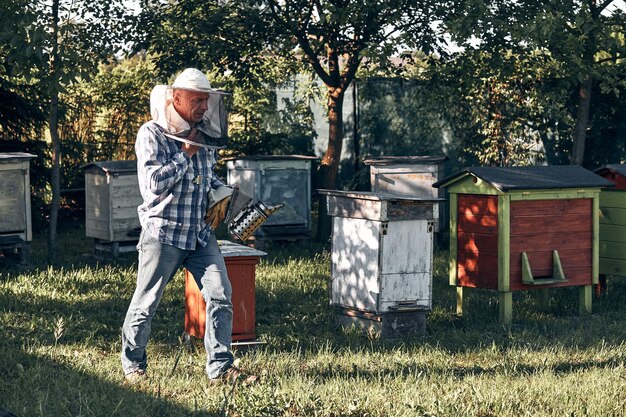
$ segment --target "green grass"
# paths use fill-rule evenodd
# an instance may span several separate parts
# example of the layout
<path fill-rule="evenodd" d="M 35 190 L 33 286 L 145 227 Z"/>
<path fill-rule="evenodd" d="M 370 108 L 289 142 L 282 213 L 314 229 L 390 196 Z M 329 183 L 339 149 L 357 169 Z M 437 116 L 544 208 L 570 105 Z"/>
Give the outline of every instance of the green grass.
<path fill-rule="evenodd" d="M 61 233 L 65 264 L 60 268 L 43 267 L 45 235 L 33 241 L 33 268 L 18 269 L 11 258 L 0 258 L 0 407 L 25 416 L 626 416 L 626 278 L 610 278 L 608 295 L 594 303 L 592 316 L 578 316 L 578 292 L 574 287 L 552 291 L 549 310 L 541 311 L 536 293 L 516 293 L 514 297 L 514 324 L 507 329 L 498 324 L 497 293 L 489 291 L 469 291 L 465 316 L 454 316 L 455 290 L 447 284 L 447 253 L 436 253 L 433 282 L 433 310 L 427 317 L 427 334 L 397 343 L 383 342 L 377 335 L 337 329 L 329 302 L 329 252 L 324 246 L 273 247 L 257 269 L 257 335 L 268 344 L 259 349 L 235 352 L 241 366 L 262 376 L 260 384 L 230 393 L 226 387 L 209 386 L 204 371 L 205 352 L 200 341 L 181 347 L 184 315 L 184 294 L 182 273 L 170 284 L 154 321 L 149 354 L 151 383 L 137 386 L 125 385 L 119 363 L 120 328 L 135 283 L 136 254 L 128 254 L 116 261 L 95 259 L 91 254 L 91 243 L 80 229 Z M 170 374 L 179 351 L 181 357 L 174 374 Z"/>

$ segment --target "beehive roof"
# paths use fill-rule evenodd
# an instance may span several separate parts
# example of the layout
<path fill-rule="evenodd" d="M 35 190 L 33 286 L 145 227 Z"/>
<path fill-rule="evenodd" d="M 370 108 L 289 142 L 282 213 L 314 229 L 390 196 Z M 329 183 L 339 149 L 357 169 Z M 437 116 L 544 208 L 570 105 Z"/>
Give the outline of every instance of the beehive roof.
<path fill-rule="evenodd" d="M 124 172 L 137 172 L 137 161 L 133 160 L 117 160 L 115 161 L 98 161 L 87 164 L 82 167 L 84 169 L 88 169 L 92 167 L 96 167 L 101 170 L 105 172 L 117 173 Z"/>
<path fill-rule="evenodd" d="M 449 158 L 446 156 L 381 156 L 367 159 L 363 162 L 367 165 L 384 165 L 405 163 L 414 164 L 432 164 L 445 162 Z"/>
<path fill-rule="evenodd" d="M 593 172 L 599 175 L 600 175 L 605 172 L 608 171 L 614 172 L 622 176 L 626 177 L 626 164 L 608 164 L 594 170 Z"/>
<path fill-rule="evenodd" d="M 3 152 L 1 153 L 0 154 L 0 160 L 9 159 L 31 158 L 33 158 L 37 156 L 29 153 L 21 152 Z"/>
<path fill-rule="evenodd" d="M 500 191 L 507 191 L 527 189 L 547 189 L 591 187 L 613 187 L 613 183 L 578 165 L 553 165 L 547 166 L 503 167 L 473 167 L 467 168 L 433 184 L 435 188 L 445 187 L 469 175 L 476 177 L 490 184 Z"/>
<path fill-rule="evenodd" d="M 318 160 L 319 158 L 315 156 L 301 155 L 248 155 L 246 156 L 239 156 L 220 158 L 221 160 L 226 161 L 249 160 L 254 160 L 252 161 L 261 160 Z"/>

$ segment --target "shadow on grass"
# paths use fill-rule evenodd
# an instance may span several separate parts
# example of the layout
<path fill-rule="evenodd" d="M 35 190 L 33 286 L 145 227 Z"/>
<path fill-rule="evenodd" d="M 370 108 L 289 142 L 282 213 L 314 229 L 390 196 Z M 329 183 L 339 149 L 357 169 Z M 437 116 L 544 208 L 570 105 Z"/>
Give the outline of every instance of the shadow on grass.
<path fill-rule="evenodd" d="M 498 295 L 496 291 L 482 290 L 468 291 L 467 302 L 464 315 L 460 317 L 455 314 L 455 288 L 448 285 L 447 279 L 437 278 L 434 283 L 433 294 L 433 311 L 427 314 L 426 335 L 407 335 L 406 340 L 386 342 L 376 335 L 357 331 L 353 329 L 344 330 L 337 327 L 335 312 L 329 301 L 328 282 L 304 294 L 298 287 L 267 288 L 263 286 L 257 287 L 257 318 L 259 326 L 259 333 L 270 337 L 274 344 L 268 347 L 273 350 L 314 352 L 328 348 L 327 341 L 333 350 L 346 348 L 368 351 L 391 351 L 401 347 L 434 346 L 451 354 L 476 351 L 495 345 L 502 350 L 518 347 L 523 347 L 535 351 L 554 348 L 585 348 L 599 345 L 618 346 L 623 344 L 623 336 L 626 332 L 626 323 L 623 319 L 626 312 L 622 299 L 626 299 L 626 278 L 615 278 L 610 281 L 609 293 L 600 299 L 594 299 L 593 314 L 585 315 L 578 314 L 578 288 L 574 287 L 551 290 L 548 310 L 541 309 L 540 294 L 531 291 L 514 293 L 513 325 L 504 328 L 498 321 Z"/>
<path fill-rule="evenodd" d="M 603 344 L 610 346 L 622 345 L 626 329 L 624 300 L 626 296 L 626 278 L 610 278 L 609 292 L 604 298 L 594 301 L 594 315 L 578 316 L 577 288 L 563 288 L 551 292 L 550 309 L 546 313 L 539 309 L 536 295 L 531 292 L 515 293 L 514 298 L 514 324 L 506 329 L 498 323 L 497 292 L 484 290 L 468 291 L 466 313 L 462 318 L 454 315 L 454 287 L 448 286 L 443 255 L 437 253 L 433 283 L 433 311 L 428 314 L 426 335 L 411 336 L 397 343 L 385 342 L 375 335 L 352 331 L 339 331 L 335 323 L 335 313 L 329 302 L 329 276 L 297 271 L 305 276 L 295 280 L 290 279 L 275 285 L 260 283 L 256 289 L 257 336 L 270 342 L 266 349 L 271 353 L 339 351 L 385 353 L 397 350 L 432 346 L 451 354 L 482 351 L 495 346 L 500 352 L 519 347 L 536 352 L 565 348 L 583 348 Z M 147 402 L 151 414 L 134 413 L 134 404 L 119 408 L 126 410 L 120 415 L 158 415 L 159 407 L 165 407 L 162 415 L 185 415 L 188 411 L 149 395 L 72 369 L 63 363 L 47 358 L 31 357 L 18 348 L 28 339 L 34 339 L 45 345 L 53 344 L 55 319 L 72 317 L 62 342 L 85 342 L 109 346 L 119 338 L 119 329 L 134 287 L 134 274 L 110 284 L 114 287 L 103 289 L 107 280 L 101 277 L 93 281 L 76 283 L 72 289 L 59 284 L 55 290 L 98 295 L 67 300 L 40 295 L 33 299 L 27 294 L 0 292 L 0 313 L 6 315 L 0 335 L 4 341 L 0 347 L 7 352 L 6 359 L 0 359 L 3 395 L 16 378 L 22 378 L 14 368 L 18 362 L 33 363 L 55 378 L 72 381 L 71 394 L 78 405 L 85 398 L 110 390 L 112 399 L 105 399 L 107 411 L 101 415 L 110 415 L 120 402 L 126 404 L 125 393 L 131 397 L 138 396 L 137 403 Z M 489 369 L 478 366 L 426 367 L 385 364 L 385 372 L 405 375 L 426 372 L 463 376 L 498 372 L 498 366 L 511 367 L 510 371 L 519 375 L 550 369 L 560 372 L 571 372 L 581 369 L 616 366 L 616 360 L 610 358 L 592 362 L 561 362 L 551 367 L 530 366 L 522 364 L 497 364 Z M 154 321 L 152 341 L 174 345 L 183 328 L 183 280 L 178 277 L 169 285 Z M 268 262 L 278 266 L 286 266 L 290 258 L 310 258 L 326 248 L 289 246 L 271 250 Z M 33 381 L 36 389 L 50 396 L 57 392 L 48 387 L 51 381 Z M 348 377 L 361 376 L 376 378 L 368 370 L 357 368 L 343 375 Z M 323 369 L 315 374 L 325 379 L 336 375 L 333 371 Z M 94 261 L 76 251 L 76 260 L 88 258 L 86 264 L 93 265 Z M 17 277 L 17 273 L 5 275 L 8 281 Z M 20 383 L 19 389 L 28 391 L 28 385 Z M 118 265 L 120 260 L 109 260 L 107 264 Z M 124 259 L 121 263 L 132 264 L 133 260 Z M 88 391 L 73 387 L 90 386 Z"/>
<path fill-rule="evenodd" d="M 443 379 L 452 377 L 462 379 L 470 377 L 494 377 L 498 375 L 505 375 L 509 378 L 527 377 L 545 372 L 558 375 L 567 375 L 592 369 L 607 370 L 618 368 L 624 365 L 623 359 L 615 358 L 608 358 L 604 360 L 576 362 L 570 361 L 559 362 L 555 364 L 536 366 L 517 363 L 505 363 L 486 368 L 479 366 L 451 366 L 415 365 L 383 364 L 375 370 L 371 370 L 371 364 L 361 366 L 353 364 L 351 370 L 340 369 L 328 367 L 322 370 L 318 369 L 309 372 L 311 377 L 321 380 L 331 381 L 338 379 L 362 379 L 382 382 L 391 378 L 395 379 L 400 378 L 419 377 L 425 375 L 439 377 Z"/>
<path fill-rule="evenodd" d="M 103 379 L 90 374 L 88 370 L 76 370 L 66 363 L 63 357 L 55 358 L 29 355 L 6 339 L 0 343 L 1 358 L 0 363 L 0 405 L 21 417 L 38 415 L 49 416 L 74 415 L 97 416 L 205 416 L 215 415 L 187 409 L 160 397 L 160 387 L 148 384 L 139 387 L 126 385 L 120 378 L 120 382 Z"/>

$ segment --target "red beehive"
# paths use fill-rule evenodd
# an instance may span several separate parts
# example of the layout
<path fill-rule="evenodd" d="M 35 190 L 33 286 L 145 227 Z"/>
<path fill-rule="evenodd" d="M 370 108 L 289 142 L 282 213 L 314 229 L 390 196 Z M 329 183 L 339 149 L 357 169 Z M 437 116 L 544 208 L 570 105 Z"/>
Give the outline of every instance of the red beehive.
<path fill-rule="evenodd" d="M 232 337 L 233 341 L 246 341 L 256 339 L 255 292 L 255 286 L 256 266 L 266 253 L 249 247 L 226 241 L 220 241 L 220 247 L 225 260 L 228 276 L 232 286 L 233 322 Z M 206 304 L 193 276 L 185 269 L 185 332 L 198 338 L 204 338 L 206 318 Z"/>
<path fill-rule="evenodd" d="M 580 311 L 591 312 L 591 285 L 598 282 L 598 244 L 599 226 L 598 213 L 600 188 L 612 185 L 609 181 L 579 166 L 500 167 L 478 167 L 466 169 L 434 184 L 435 187 L 447 187 L 450 200 L 450 284 L 457 287 L 457 312 L 462 312 L 463 288 L 470 287 L 498 290 L 500 298 L 500 321 L 507 324 L 512 318 L 512 291 L 571 286 L 580 287 Z"/>

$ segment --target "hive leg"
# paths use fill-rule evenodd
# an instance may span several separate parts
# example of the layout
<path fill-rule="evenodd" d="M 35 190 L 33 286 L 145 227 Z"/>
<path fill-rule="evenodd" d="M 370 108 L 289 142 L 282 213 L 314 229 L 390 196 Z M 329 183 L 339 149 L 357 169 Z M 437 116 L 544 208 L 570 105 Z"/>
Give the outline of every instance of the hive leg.
<path fill-rule="evenodd" d="M 457 315 L 461 315 L 463 314 L 464 292 L 464 288 L 457 285 L 456 290 L 456 313 Z"/>
<path fill-rule="evenodd" d="M 592 285 L 588 285 L 584 286 L 579 286 L 579 310 L 580 314 L 590 314 L 592 311 Z"/>
<path fill-rule="evenodd" d="M 596 298 L 601 298 L 601 296 L 607 292 L 607 276 L 604 274 L 600 274 L 599 277 L 598 284 L 595 284 L 594 287 Z"/>
<path fill-rule="evenodd" d="M 20 265 L 24 266 L 29 264 L 30 260 L 30 243 L 23 243 L 21 247 L 20 258 Z"/>
<path fill-rule="evenodd" d="M 510 324 L 512 320 L 512 306 L 513 302 L 512 297 L 512 292 L 499 292 L 499 320 L 501 324 L 506 325 Z"/>

